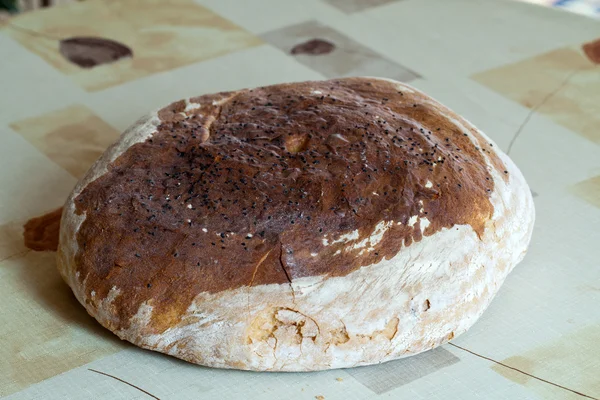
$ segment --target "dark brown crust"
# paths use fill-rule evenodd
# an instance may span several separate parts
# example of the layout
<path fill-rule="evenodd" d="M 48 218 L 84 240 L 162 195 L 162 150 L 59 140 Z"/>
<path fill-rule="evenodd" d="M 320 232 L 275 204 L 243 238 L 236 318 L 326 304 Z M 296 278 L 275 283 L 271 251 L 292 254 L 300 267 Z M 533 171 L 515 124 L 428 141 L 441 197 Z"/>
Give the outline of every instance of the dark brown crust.
<path fill-rule="evenodd" d="M 354 78 L 341 80 L 280 85 L 193 98 L 202 106 L 184 115 L 186 102 L 177 102 L 158 112 L 162 123 L 150 140 L 133 145 L 110 166 L 107 173 L 88 185 L 76 199 L 77 213 L 87 215 L 76 237 L 80 248 L 75 262 L 88 291 L 95 290 L 97 299 L 103 299 L 113 286 L 122 292 L 114 304 L 123 327 L 146 300 L 153 304 L 153 328 L 156 333 L 176 324 L 197 294 L 263 284 L 284 283 L 297 278 L 317 275 L 344 276 L 358 268 L 392 258 L 404 247 L 422 239 L 420 221 L 409 227 L 410 216 L 426 217 L 430 222 L 423 235 L 432 235 L 444 228 L 468 224 L 480 235 L 494 211 L 489 197 L 495 186 L 482 151 L 493 159 L 493 165 L 503 172 L 504 166 L 491 146 L 478 147 L 424 95 L 399 91 L 394 83 L 381 80 Z M 372 251 L 350 247 L 369 237 L 381 220 L 392 224 Z M 356 241 L 334 243 L 341 235 L 359 231 Z"/>

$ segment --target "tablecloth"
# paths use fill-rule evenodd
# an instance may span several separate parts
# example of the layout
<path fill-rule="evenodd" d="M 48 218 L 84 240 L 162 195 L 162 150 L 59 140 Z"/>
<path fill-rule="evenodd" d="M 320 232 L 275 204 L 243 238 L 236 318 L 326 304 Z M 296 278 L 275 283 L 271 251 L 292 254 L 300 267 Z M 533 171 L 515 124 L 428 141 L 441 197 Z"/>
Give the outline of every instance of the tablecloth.
<path fill-rule="evenodd" d="M 573 12 L 598 18 L 600 15 L 600 0 L 524 0 L 532 3 L 561 8 L 562 9 Z"/>
<path fill-rule="evenodd" d="M 527 4 L 495 0 L 168 0 L 90 0 L 17 15 L 0 26 L 0 348 L 0 394 L 10 399 L 272 399 L 561 399 L 600 398 L 600 23 L 593 19 Z M 490 307 L 471 330 L 446 345 L 420 355 L 375 366 L 310 373 L 258 373 L 204 368 L 129 345 L 99 326 L 76 301 L 56 270 L 54 252 L 37 252 L 24 247 L 22 234 L 25 221 L 61 206 L 77 180 L 117 135 L 147 111 L 187 96 L 268 84 L 355 75 L 383 76 L 408 82 L 448 105 L 486 132 L 520 166 L 532 189 L 538 216 L 528 256 L 511 274 Z M 313 52 L 306 42 L 316 40 L 328 43 L 326 51 Z"/>

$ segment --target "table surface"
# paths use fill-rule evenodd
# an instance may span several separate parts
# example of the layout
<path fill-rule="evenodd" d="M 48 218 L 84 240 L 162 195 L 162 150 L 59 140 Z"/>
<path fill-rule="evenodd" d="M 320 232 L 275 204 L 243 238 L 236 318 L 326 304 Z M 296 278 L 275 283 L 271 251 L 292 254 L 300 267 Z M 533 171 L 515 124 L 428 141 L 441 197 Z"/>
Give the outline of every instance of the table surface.
<path fill-rule="evenodd" d="M 88 398 L 93 399 L 233 399 L 246 398 L 327 399 L 561 399 L 600 398 L 600 22 L 582 16 L 526 4 L 492 0 L 258 0 L 251 3 L 232 0 L 117 1 L 93 0 L 19 15 L 0 27 L 0 294 L 0 394 L 12 399 Z M 312 373 L 257 373 L 210 369 L 193 365 L 122 342 L 87 315 L 57 274 L 53 252 L 35 252 L 23 247 L 22 235 L 24 221 L 60 206 L 80 176 L 124 128 L 148 111 L 185 96 L 275 83 L 354 75 L 382 76 L 409 82 L 456 110 L 489 135 L 520 166 L 533 192 L 538 215 L 528 257 L 513 271 L 488 310 L 469 332 L 439 348 L 410 358 L 368 367 Z M 328 41 L 335 46 L 328 54 L 290 54 L 293 47 L 314 38 Z"/>
<path fill-rule="evenodd" d="M 536 4 L 538 4 L 553 7 L 558 7 L 562 9 L 596 18 L 600 18 L 600 0 L 521 0 Z"/>

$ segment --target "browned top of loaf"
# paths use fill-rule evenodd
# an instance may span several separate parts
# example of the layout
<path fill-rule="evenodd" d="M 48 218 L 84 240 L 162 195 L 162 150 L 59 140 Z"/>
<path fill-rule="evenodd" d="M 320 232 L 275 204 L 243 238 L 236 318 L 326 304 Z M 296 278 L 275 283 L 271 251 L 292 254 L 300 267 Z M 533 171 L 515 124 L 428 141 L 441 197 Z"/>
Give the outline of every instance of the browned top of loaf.
<path fill-rule="evenodd" d="M 174 103 L 158 112 L 162 123 L 150 139 L 134 145 L 114 161 L 107 173 L 88 185 L 76 199 L 78 213 L 87 213 L 78 235 L 77 267 L 89 291 L 96 290 L 95 299 L 102 299 L 114 285 L 122 291 L 115 304 L 124 325 L 144 301 L 151 301 L 156 332 L 175 324 L 197 294 L 264 284 L 285 283 L 297 278 L 317 275 L 344 276 L 355 270 L 393 257 L 404 247 L 423 238 L 419 222 L 409 227 L 410 216 L 426 217 L 430 222 L 423 235 L 432 235 L 444 228 L 467 223 L 480 235 L 494 210 L 488 198 L 495 187 L 482 152 L 492 157 L 496 168 L 505 169 L 493 150 L 472 128 L 469 133 L 480 140 L 477 146 L 421 94 L 400 91 L 393 83 L 375 79 L 355 78 L 329 81 L 288 84 L 191 98 L 202 106 L 186 113 L 184 101 Z M 380 221 L 394 222 L 371 252 L 351 247 L 368 237 Z M 341 235 L 358 232 L 356 240 L 335 242 Z"/>

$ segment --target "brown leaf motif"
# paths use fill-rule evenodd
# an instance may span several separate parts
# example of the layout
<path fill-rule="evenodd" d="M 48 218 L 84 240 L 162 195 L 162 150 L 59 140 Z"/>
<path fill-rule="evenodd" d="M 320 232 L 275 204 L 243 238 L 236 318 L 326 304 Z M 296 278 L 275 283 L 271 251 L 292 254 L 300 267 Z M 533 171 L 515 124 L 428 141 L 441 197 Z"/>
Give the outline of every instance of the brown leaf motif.
<path fill-rule="evenodd" d="M 597 40 L 587 43 L 583 45 L 583 50 L 589 60 L 596 64 L 600 64 L 600 39 L 597 39 Z"/>
<path fill-rule="evenodd" d="M 56 251 L 58 246 L 60 224 L 60 220 L 62 215 L 62 208 L 60 208 L 42 216 L 30 219 L 24 226 L 24 245 L 30 249 L 37 251 Z"/>
<path fill-rule="evenodd" d="M 59 48 L 60 52 L 66 59 L 82 68 L 92 68 L 99 65 L 112 63 L 122 58 L 128 57 L 132 57 L 133 53 L 130 48 L 118 42 L 108 39 L 96 37 L 74 37 L 62 40 L 61 39 Z"/>
<path fill-rule="evenodd" d="M 293 47 L 291 51 L 292 55 L 302 54 L 313 55 L 319 55 L 328 54 L 332 52 L 335 48 L 335 44 L 325 40 L 321 39 L 314 39 L 301 43 Z"/>

